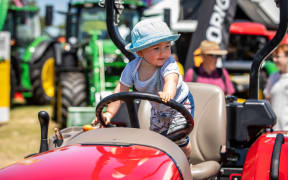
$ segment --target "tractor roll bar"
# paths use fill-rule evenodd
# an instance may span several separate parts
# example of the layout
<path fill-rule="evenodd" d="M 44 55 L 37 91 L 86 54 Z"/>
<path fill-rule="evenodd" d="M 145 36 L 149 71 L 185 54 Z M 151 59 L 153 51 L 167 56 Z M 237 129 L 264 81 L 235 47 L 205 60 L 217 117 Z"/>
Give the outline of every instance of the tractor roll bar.
<path fill-rule="evenodd" d="M 135 54 L 134 54 L 130 52 L 125 49 L 126 42 L 125 41 L 121 36 L 118 30 L 118 28 L 115 24 L 116 17 L 115 12 L 117 8 L 115 5 L 115 0 L 105 0 L 106 12 L 106 20 L 107 30 L 110 37 L 114 43 L 129 60 L 133 60 L 135 58 Z"/>
<path fill-rule="evenodd" d="M 264 61 L 276 48 L 279 45 L 286 33 L 288 28 L 288 13 L 287 8 L 288 10 L 288 4 L 287 0 L 277 0 L 275 4 L 279 3 L 280 9 L 280 21 L 278 29 L 276 34 L 273 39 L 266 44 L 261 50 L 257 52 L 255 56 L 252 64 L 250 73 L 249 90 L 249 98 L 252 99 L 258 99 L 259 79 L 259 74 L 261 65 Z"/>

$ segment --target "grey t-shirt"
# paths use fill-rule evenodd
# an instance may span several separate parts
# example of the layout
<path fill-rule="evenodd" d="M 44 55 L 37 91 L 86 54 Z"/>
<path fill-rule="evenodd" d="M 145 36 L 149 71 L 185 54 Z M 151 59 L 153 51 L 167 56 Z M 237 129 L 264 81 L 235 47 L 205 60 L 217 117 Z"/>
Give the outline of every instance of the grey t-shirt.
<path fill-rule="evenodd" d="M 171 55 L 168 60 L 162 65 L 164 66 L 159 67 L 152 76 L 151 78 L 145 81 L 140 81 L 138 78 L 138 69 L 140 64 L 142 60 L 141 57 L 137 57 L 126 65 L 121 75 L 120 82 L 124 85 L 128 87 L 132 87 L 134 85 L 135 89 L 140 92 L 143 92 L 150 93 L 158 95 L 158 92 L 163 90 L 164 82 L 164 77 L 169 74 L 172 73 L 176 73 L 179 75 L 177 87 L 176 95 L 174 98 L 174 100 L 180 103 L 186 98 L 189 92 L 189 89 L 185 82 L 183 81 L 182 77 L 179 73 L 178 67 L 176 62 Z"/>
<path fill-rule="evenodd" d="M 280 76 L 279 80 L 275 83 L 271 89 L 271 102 L 272 108 L 275 113 L 277 117 L 277 119 L 276 123 L 273 127 L 273 130 L 278 131 L 287 131 L 288 129 L 288 73 L 283 73 L 285 74 L 280 74 Z"/>
<path fill-rule="evenodd" d="M 271 97 L 271 90 L 272 88 L 275 84 L 280 78 L 280 73 L 278 72 L 280 71 L 276 72 L 270 75 L 267 82 L 265 89 L 264 87 L 264 92 L 263 92 L 266 98 L 270 99 Z"/>

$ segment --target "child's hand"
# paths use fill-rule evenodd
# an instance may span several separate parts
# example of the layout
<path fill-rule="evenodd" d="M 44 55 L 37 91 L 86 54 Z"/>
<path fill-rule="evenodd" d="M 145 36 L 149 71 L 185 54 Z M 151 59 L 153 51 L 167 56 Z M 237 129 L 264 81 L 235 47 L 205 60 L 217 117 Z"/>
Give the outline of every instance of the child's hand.
<path fill-rule="evenodd" d="M 162 91 L 158 92 L 158 93 L 163 102 L 165 102 L 165 103 L 170 101 L 172 98 L 172 93 L 167 92 L 163 92 Z"/>
<path fill-rule="evenodd" d="M 103 120 L 104 120 L 106 125 L 110 124 L 110 122 L 113 116 L 112 115 L 110 112 L 104 112 L 102 115 Z M 96 126 L 99 122 L 98 118 L 96 116 L 95 118 L 91 123 L 92 126 Z"/>

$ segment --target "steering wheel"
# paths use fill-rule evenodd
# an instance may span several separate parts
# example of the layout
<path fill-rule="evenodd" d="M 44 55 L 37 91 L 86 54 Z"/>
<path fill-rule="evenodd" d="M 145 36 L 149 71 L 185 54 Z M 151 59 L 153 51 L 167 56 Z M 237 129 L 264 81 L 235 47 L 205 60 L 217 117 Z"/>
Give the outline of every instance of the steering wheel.
<path fill-rule="evenodd" d="M 194 126 L 194 122 L 193 118 L 187 109 L 181 104 L 173 100 L 171 100 L 168 102 L 163 102 L 159 96 L 153 94 L 137 92 L 119 92 L 121 93 L 116 93 L 108 96 L 102 99 L 99 103 L 96 108 L 96 116 L 98 119 L 101 125 L 105 127 L 111 127 L 111 125 L 106 125 L 105 122 L 102 117 L 102 112 L 105 106 L 112 102 L 120 100 L 125 102 L 128 112 L 130 120 L 131 126 L 133 128 L 140 128 L 139 121 L 137 114 L 136 105 L 135 100 L 146 100 L 153 101 L 159 103 L 164 104 L 171 108 L 176 110 L 182 114 L 187 120 L 187 123 L 185 127 L 167 135 L 166 137 L 174 141 L 178 140 L 185 137 L 190 134 Z"/>

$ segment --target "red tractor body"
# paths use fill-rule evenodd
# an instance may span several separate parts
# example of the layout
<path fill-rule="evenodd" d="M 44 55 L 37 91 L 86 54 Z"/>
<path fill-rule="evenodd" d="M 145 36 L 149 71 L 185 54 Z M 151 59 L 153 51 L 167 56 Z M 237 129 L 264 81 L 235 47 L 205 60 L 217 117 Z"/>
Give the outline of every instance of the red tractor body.
<path fill-rule="evenodd" d="M 245 163 L 243 169 L 242 179 L 259 179 L 263 180 L 267 179 L 268 180 L 270 178 L 272 157 L 273 151 L 275 152 L 274 147 L 275 145 L 276 147 L 276 137 L 277 133 L 280 133 L 284 135 L 284 140 L 281 144 L 281 149 L 279 155 L 280 156 L 278 160 L 275 161 L 279 161 L 279 165 L 278 169 L 279 179 L 283 180 L 288 178 L 287 170 L 288 160 L 287 153 L 288 155 L 288 132 L 274 132 L 272 133 L 267 133 L 260 136 L 250 148 L 246 157 Z"/>
<path fill-rule="evenodd" d="M 175 164 L 166 153 L 154 148 L 139 145 L 125 146 L 97 145 L 80 145 L 67 146 L 45 152 L 40 154 L 26 159 L 6 168 L 2 169 L 0 175 L 0 179 L 14 180 L 23 179 L 36 180 L 67 179 L 71 180 L 88 179 L 146 179 L 181 179 L 181 176 Z"/>
<path fill-rule="evenodd" d="M 267 29 L 266 31 L 266 27 L 262 24 L 253 22 L 235 22 L 231 24 L 230 29 L 230 34 L 235 34 L 252 35 L 266 35 Z"/>

